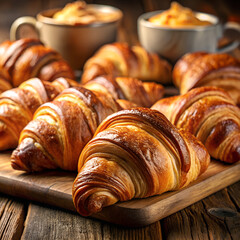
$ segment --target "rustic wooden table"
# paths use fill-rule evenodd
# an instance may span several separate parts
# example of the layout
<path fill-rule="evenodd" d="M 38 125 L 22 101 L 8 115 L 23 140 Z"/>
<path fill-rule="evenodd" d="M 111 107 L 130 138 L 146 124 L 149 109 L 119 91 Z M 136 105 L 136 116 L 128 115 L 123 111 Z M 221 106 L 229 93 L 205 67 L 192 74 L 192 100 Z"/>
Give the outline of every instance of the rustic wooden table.
<path fill-rule="evenodd" d="M 0 239 L 95 239 L 240 239 L 240 182 L 238 182 L 174 214 L 148 226 L 140 228 L 128 228 L 114 225 L 97 220 L 82 217 L 75 213 L 25 200 L 15 198 L 0 193 Z M 138 16 L 143 12 L 168 8 L 171 1 L 138 0 L 130 1 L 98 0 L 100 1 L 86 1 L 89 3 L 99 3 L 113 5 L 123 10 L 124 16 L 119 33 L 119 41 L 125 41 L 131 44 L 138 44 L 136 20 Z M 9 38 L 9 29 L 13 21 L 18 17 L 25 15 L 35 16 L 39 11 L 49 8 L 62 7 L 68 1 L 46 0 L 37 1 L 1 0 L 0 5 L 0 42 Z M 240 22 L 240 9 L 237 5 L 237 1 L 216 1 L 179 1 L 184 5 L 189 7 L 194 10 L 208 12 L 218 15 L 223 22 L 232 20 Z M 28 37 L 32 34 L 27 27 L 25 32 L 21 33 Z M 234 53 L 239 56 L 239 48 Z"/>

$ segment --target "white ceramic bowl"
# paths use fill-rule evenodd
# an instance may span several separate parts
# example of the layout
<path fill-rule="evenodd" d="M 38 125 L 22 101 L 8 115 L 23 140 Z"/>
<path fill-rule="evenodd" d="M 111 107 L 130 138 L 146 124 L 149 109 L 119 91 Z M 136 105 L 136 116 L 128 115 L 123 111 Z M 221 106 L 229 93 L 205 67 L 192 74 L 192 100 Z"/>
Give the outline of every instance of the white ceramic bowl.
<path fill-rule="evenodd" d="M 161 56 L 166 58 L 172 62 L 174 62 L 186 53 L 190 52 L 201 51 L 213 52 L 217 51 L 218 40 L 222 35 L 222 27 L 217 17 L 209 14 L 203 13 L 196 13 L 197 17 L 202 20 L 210 21 L 212 24 L 205 26 L 183 27 L 182 28 L 162 27 L 157 26 L 148 21 L 149 18 L 162 12 L 163 11 L 155 11 L 153 12 L 149 12 L 142 15 L 138 18 L 138 34 L 139 40 L 142 46 L 148 51 L 157 53 Z"/>

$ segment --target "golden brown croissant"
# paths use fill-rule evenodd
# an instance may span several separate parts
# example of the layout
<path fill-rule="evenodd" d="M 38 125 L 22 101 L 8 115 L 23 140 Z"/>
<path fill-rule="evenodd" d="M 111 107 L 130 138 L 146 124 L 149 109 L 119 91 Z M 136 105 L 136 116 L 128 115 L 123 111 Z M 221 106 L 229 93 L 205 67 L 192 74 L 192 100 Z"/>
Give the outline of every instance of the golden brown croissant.
<path fill-rule="evenodd" d="M 204 147 L 194 136 L 189 133 L 179 130 L 170 123 L 164 115 L 157 111 L 145 108 L 137 108 L 130 110 L 124 110 L 107 117 L 99 127 L 96 132 L 95 136 L 84 148 L 80 156 L 78 166 L 78 174 L 73 185 L 73 199 L 76 209 L 82 215 L 87 216 L 99 211 L 104 207 L 111 205 L 119 201 L 126 201 L 135 198 L 145 198 L 151 196 L 160 194 L 167 191 L 176 190 L 188 185 L 207 169 L 210 161 L 209 155 Z"/>
<path fill-rule="evenodd" d="M 233 99 L 236 104 L 240 106 L 240 61 L 233 57 L 229 55 L 224 53 L 220 54 L 216 53 L 211 53 L 198 52 L 187 54 L 180 59 L 176 64 L 173 70 L 173 81 L 176 86 L 180 89 L 180 93 L 184 94 L 190 90 L 197 87 L 208 86 L 214 86 L 222 88 L 226 90 L 230 95 Z"/>
<path fill-rule="evenodd" d="M 68 64 L 63 59 L 58 53 L 51 49 L 42 45 L 40 41 L 36 39 L 21 39 L 13 42 L 9 41 L 3 42 L 0 46 L 0 89 L 6 90 L 18 86 L 23 82 L 31 78 L 36 77 L 46 81 L 52 81 L 59 77 L 64 77 L 74 79 L 74 74 L 72 70 Z"/>
<path fill-rule="evenodd" d="M 205 146 L 212 157 L 228 163 L 232 163 L 240 160 L 240 110 L 234 103 L 228 94 L 222 89 L 214 87 L 199 87 L 201 88 L 196 88 L 183 95 L 167 98 L 160 100 L 152 106 L 152 109 L 160 110 L 176 127 L 185 129 L 196 136 Z"/>
<path fill-rule="evenodd" d="M 130 101 L 134 103 L 138 106 L 145 107 L 151 107 L 155 102 L 163 97 L 164 93 L 164 87 L 160 84 L 155 83 L 151 82 L 142 82 L 135 78 L 123 77 L 113 77 L 109 75 L 105 76 L 101 76 L 94 79 L 86 83 L 84 86 L 85 87 L 91 90 L 99 90 L 101 87 L 102 91 L 106 91 L 112 95 L 116 99 L 124 99 Z"/>
<path fill-rule="evenodd" d="M 3 92 L 0 96 L 0 150 L 4 150 L 17 147 L 19 137 L 22 130 L 32 119 L 34 113 L 39 106 L 47 102 L 52 100 L 61 92 L 65 89 L 78 84 L 74 81 L 69 79 L 59 78 L 51 82 L 42 81 L 38 78 L 34 78 L 29 80 L 22 83 L 18 88 L 14 88 Z"/>
<path fill-rule="evenodd" d="M 78 158 L 82 149 L 85 145 L 92 137 L 98 125 L 109 115 L 121 109 L 119 105 L 110 94 L 100 91 L 91 91 L 85 88 L 79 86 L 79 87 L 70 88 L 65 90 L 51 102 L 44 104 L 35 112 L 33 120 L 25 127 L 21 133 L 18 146 L 12 155 L 12 167 L 15 169 L 29 171 L 41 171 L 47 169 L 51 169 L 60 168 L 65 170 L 76 171 Z"/>
<path fill-rule="evenodd" d="M 96 77 L 102 75 L 108 75 L 128 77 L 132 77 L 137 78 L 144 81 L 156 81 L 160 83 L 166 84 L 171 82 L 171 68 L 170 64 L 166 61 L 160 58 L 155 54 L 146 52 L 146 50 L 139 46 L 135 46 L 131 47 L 125 43 L 114 43 L 105 45 L 99 49 L 93 57 L 92 57 L 85 63 L 82 78 L 82 82 L 83 84 Z"/>
<path fill-rule="evenodd" d="M 127 87 L 121 88 L 120 80 L 115 82 L 110 77 L 100 78 L 88 83 L 88 89 L 84 87 L 72 88 L 65 90 L 56 98 L 51 102 L 43 105 L 35 112 L 33 121 L 28 124 L 21 133 L 18 148 L 12 153 L 12 166 L 16 169 L 30 171 L 39 171 L 47 169 L 61 168 L 67 170 L 77 170 L 77 163 L 81 150 L 92 137 L 98 125 L 109 115 L 124 108 L 134 107 L 133 103 L 126 102 L 128 95 L 124 95 L 124 100 L 116 100 L 118 91 L 119 94 L 125 94 Z M 137 84 L 136 79 L 129 78 L 127 83 L 134 87 L 134 93 L 143 93 L 143 86 L 141 82 Z M 145 92 L 141 98 L 149 101 Z M 124 78 L 122 83 L 126 83 Z M 155 98 L 158 99 L 158 93 Z M 140 97 L 136 96 L 137 100 Z M 150 84 L 152 88 L 154 85 Z M 157 88 L 159 87 L 156 83 Z"/>

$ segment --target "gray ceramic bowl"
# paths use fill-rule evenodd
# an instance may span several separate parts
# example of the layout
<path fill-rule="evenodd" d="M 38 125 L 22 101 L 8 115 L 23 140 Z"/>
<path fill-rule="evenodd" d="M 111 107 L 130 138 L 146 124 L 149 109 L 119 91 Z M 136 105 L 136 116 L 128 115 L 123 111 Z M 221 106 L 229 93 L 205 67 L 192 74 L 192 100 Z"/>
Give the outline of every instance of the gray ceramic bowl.
<path fill-rule="evenodd" d="M 213 52 L 217 51 L 218 40 L 222 35 L 222 27 L 219 22 L 218 18 L 212 15 L 203 13 L 196 13 L 196 16 L 200 19 L 209 21 L 213 24 L 206 26 L 198 26 L 182 28 L 159 27 L 154 25 L 147 20 L 151 17 L 162 12 L 163 11 L 155 11 L 153 12 L 149 12 L 142 15 L 138 18 L 138 34 L 139 40 L 142 46 L 148 51 L 157 53 L 162 56 L 173 62 L 177 60 L 186 53 L 190 52 L 201 51 Z"/>
<path fill-rule="evenodd" d="M 61 9 L 56 9 L 46 10 L 38 14 L 36 18 L 26 16 L 18 18 L 12 25 L 10 31 L 10 37 L 12 41 L 18 38 L 17 34 L 20 27 L 25 24 L 29 24 L 34 27 L 43 43 L 59 52 L 70 64 L 74 69 L 81 69 L 88 58 L 91 57 L 96 50 L 103 45 L 109 43 L 116 41 L 117 37 L 117 33 L 119 21 L 122 19 L 122 11 L 112 6 L 88 4 L 91 6 L 103 12 L 117 13 L 118 17 L 112 21 L 99 23 L 95 23 L 83 25 L 72 25 L 60 23 L 52 18 L 53 14 Z"/>

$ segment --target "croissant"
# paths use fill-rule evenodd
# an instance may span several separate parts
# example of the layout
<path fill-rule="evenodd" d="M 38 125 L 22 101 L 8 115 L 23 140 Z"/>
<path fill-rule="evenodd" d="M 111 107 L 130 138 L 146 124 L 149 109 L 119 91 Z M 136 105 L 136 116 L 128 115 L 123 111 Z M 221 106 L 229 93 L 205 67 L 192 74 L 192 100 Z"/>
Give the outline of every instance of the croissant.
<path fill-rule="evenodd" d="M 83 69 L 82 82 L 83 84 L 96 77 L 102 75 L 108 75 L 137 78 L 144 81 L 154 81 L 165 84 L 171 83 L 171 67 L 169 63 L 163 59 L 159 58 L 157 54 L 149 53 L 143 48 L 139 46 L 135 46 L 131 47 L 125 43 L 114 43 L 105 45 L 98 50 L 95 55 L 88 60 L 85 64 Z"/>
<path fill-rule="evenodd" d="M 19 137 L 22 130 L 32 119 L 34 113 L 38 107 L 44 103 L 52 100 L 61 92 L 65 89 L 78 84 L 74 81 L 69 79 L 59 78 L 52 82 L 48 82 L 42 81 L 38 78 L 34 78 L 29 80 L 22 83 L 18 88 L 14 88 L 3 92 L 0 96 L 0 150 L 4 150 L 14 148 L 17 146 Z"/>
<path fill-rule="evenodd" d="M 233 163 L 240 160 L 240 109 L 235 104 L 228 94 L 222 89 L 214 87 L 199 87 L 201 88 L 196 88 L 183 95 L 167 98 L 160 100 L 152 106 L 152 109 L 160 110 L 176 127 L 185 129 L 197 137 L 205 146 L 212 157 L 228 163 Z"/>
<path fill-rule="evenodd" d="M 164 93 L 164 87 L 160 84 L 152 82 L 142 82 L 135 78 L 123 77 L 113 77 L 109 75 L 104 76 L 100 76 L 95 78 L 96 79 L 91 80 L 83 86 L 91 90 L 96 90 L 100 89 L 109 93 L 117 100 L 118 99 L 128 100 L 129 105 L 129 101 L 134 103 L 138 106 L 147 107 L 151 107 L 155 102 L 163 97 Z"/>
<path fill-rule="evenodd" d="M 184 94 L 190 90 L 197 87 L 208 86 L 214 86 L 222 88 L 226 90 L 233 99 L 236 104 L 240 106 L 240 61 L 233 57 L 229 55 L 224 53 L 221 54 L 217 53 L 213 53 L 197 52 L 195 53 L 190 53 L 185 55 L 178 61 L 174 67 L 173 72 L 173 81 L 176 86 L 180 89 L 180 93 Z"/>
<path fill-rule="evenodd" d="M 59 168 L 72 171 L 77 171 L 77 162 L 82 149 L 93 136 L 97 127 L 107 116 L 124 108 L 133 107 L 133 103 L 126 102 L 127 99 L 120 100 L 116 100 L 109 90 L 114 82 L 108 81 L 109 77 L 101 80 L 97 80 L 89 83 L 89 89 L 81 86 L 73 88 L 66 89 L 51 102 L 44 104 L 38 108 L 34 115 L 33 120 L 28 123 L 21 133 L 18 147 L 12 154 L 12 167 L 15 169 L 28 171 L 32 172 L 37 171 L 41 171 L 45 169 L 52 169 Z M 142 93 L 142 85 L 140 83 L 135 85 L 134 93 L 136 94 L 138 87 Z M 131 81 L 135 82 L 138 80 L 130 78 L 128 82 L 132 87 Z M 124 90 L 118 89 L 120 94 Z M 142 98 L 148 99 L 143 94 Z M 126 81 L 123 78 L 123 83 Z"/>
<path fill-rule="evenodd" d="M 0 46 L 0 90 L 3 91 L 10 89 L 10 88 L 19 86 L 23 82 L 31 78 L 36 77 L 46 81 L 52 81 L 59 77 L 64 77 L 74 79 L 74 74 L 72 70 L 68 64 L 63 59 L 58 53 L 51 49 L 42 45 L 40 41 L 36 39 L 22 39 L 15 41 L 7 41 L 3 42 Z"/>
<path fill-rule="evenodd" d="M 95 136 L 85 147 L 80 156 L 78 164 L 78 174 L 74 182 L 72 194 L 74 203 L 77 210 L 82 216 L 87 216 L 100 211 L 104 207 L 111 205 L 119 201 L 126 201 L 135 198 L 145 198 L 151 196 L 160 194 L 167 191 L 177 190 L 186 186 L 206 170 L 210 161 L 209 155 L 204 147 L 194 136 L 189 133 L 179 130 L 170 123 L 164 115 L 157 111 L 145 108 L 136 108 L 129 110 L 124 110 L 114 114 L 105 119 L 96 131 Z"/>
<path fill-rule="evenodd" d="M 12 167 L 15 169 L 29 171 L 33 172 L 48 169 L 54 169 L 59 168 L 71 171 L 76 171 L 78 158 L 83 147 L 92 137 L 97 127 L 104 118 L 113 113 L 121 109 L 118 104 L 111 95 L 100 91 L 91 91 L 85 88 L 79 86 L 79 87 L 70 88 L 65 90 L 51 102 L 43 104 L 35 113 L 32 121 L 25 127 L 21 133 L 18 148 L 12 152 Z"/>

